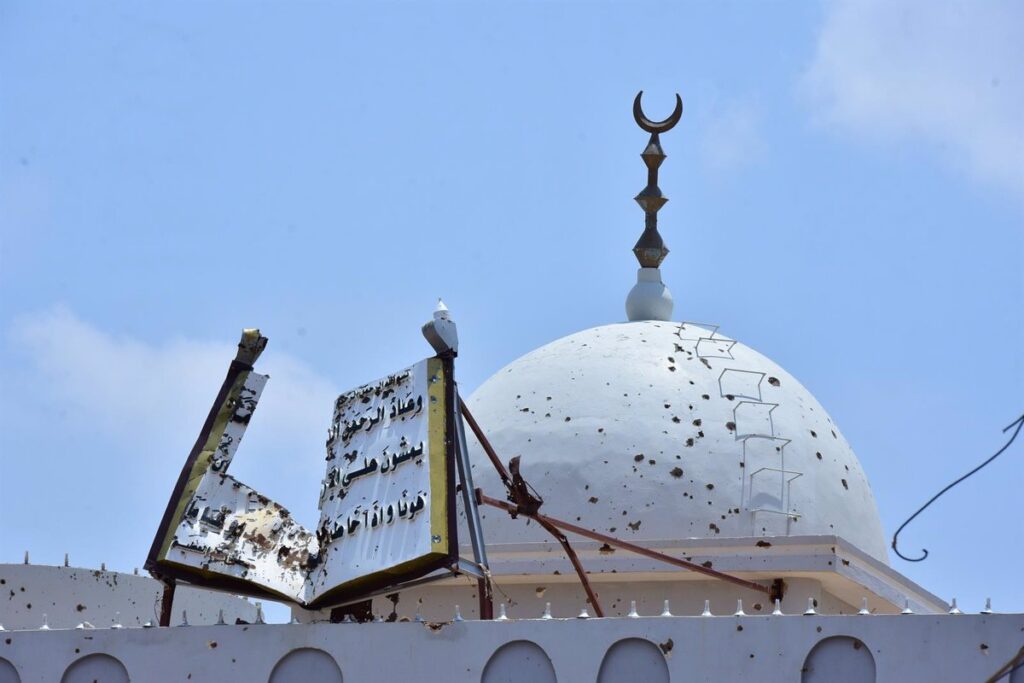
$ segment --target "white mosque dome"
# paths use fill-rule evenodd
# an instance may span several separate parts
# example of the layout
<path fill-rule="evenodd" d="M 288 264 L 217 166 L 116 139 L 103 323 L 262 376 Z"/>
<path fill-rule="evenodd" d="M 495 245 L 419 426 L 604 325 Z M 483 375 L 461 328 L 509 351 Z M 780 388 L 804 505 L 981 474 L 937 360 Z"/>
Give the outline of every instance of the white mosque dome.
<path fill-rule="evenodd" d="M 885 563 L 886 546 L 877 508 L 864 473 L 852 449 L 821 405 L 795 378 L 761 354 L 710 329 L 689 323 L 641 321 L 596 327 L 556 340 L 512 362 L 484 383 L 466 402 L 503 461 L 522 455 L 522 473 L 544 499 L 542 513 L 633 542 L 827 535 L 838 536 Z M 489 546 L 552 541 L 537 525 L 487 509 L 484 524 Z M 470 437 L 475 484 L 494 497 L 503 497 L 503 486 L 477 443 Z"/>

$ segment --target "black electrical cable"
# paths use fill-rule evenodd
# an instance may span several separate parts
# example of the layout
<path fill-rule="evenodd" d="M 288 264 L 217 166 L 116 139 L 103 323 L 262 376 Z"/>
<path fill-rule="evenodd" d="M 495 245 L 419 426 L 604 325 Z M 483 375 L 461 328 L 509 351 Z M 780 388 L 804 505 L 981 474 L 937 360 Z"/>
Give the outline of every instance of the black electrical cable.
<path fill-rule="evenodd" d="M 917 558 L 906 557 L 897 549 L 897 537 L 905 527 L 936 500 L 950 489 L 979 471 L 998 457 L 1011 445 L 1024 426 L 1024 413 L 1019 418 L 1002 430 L 1004 433 L 1014 428 L 1014 432 L 1007 442 L 997 452 L 982 463 L 945 487 L 935 495 L 908 518 L 894 533 L 891 546 L 896 555 L 907 562 L 920 562 L 928 557 L 928 549 L 922 549 L 923 555 Z"/>

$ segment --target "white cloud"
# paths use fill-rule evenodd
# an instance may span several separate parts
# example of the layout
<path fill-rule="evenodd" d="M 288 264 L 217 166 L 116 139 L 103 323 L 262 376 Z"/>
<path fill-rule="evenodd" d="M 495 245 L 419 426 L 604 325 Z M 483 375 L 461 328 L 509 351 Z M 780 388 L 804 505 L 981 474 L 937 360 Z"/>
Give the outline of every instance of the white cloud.
<path fill-rule="evenodd" d="M 12 339 L 30 360 L 23 379 L 33 392 L 57 408 L 87 433 L 96 431 L 119 445 L 116 452 L 104 454 L 107 463 L 149 462 L 165 476 L 169 470 L 176 476 L 204 421 L 236 350 L 233 338 L 216 343 L 175 337 L 154 344 L 108 334 L 61 307 L 21 319 L 13 326 Z M 337 390 L 298 360 L 273 351 L 271 346 L 257 364 L 258 371 L 271 375 L 251 425 L 232 465 L 232 474 L 283 504 L 298 501 L 312 510 L 294 509 L 300 519 L 315 515 L 314 502 L 323 466 L 323 446 Z M 172 490 L 173 479 L 152 483 L 155 490 Z M 95 448 L 96 444 L 82 443 L 79 448 Z"/>
<path fill-rule="evenodd" d="M 761 156 L 765 147 L 760 131 L 758 115 L 753 107 L 734 102 L 712 110 L 706 121 L 700 140 L 700 151 L 705 165 L 714 171 L 723 172 L 737 169 L 747 165 Z"/>
<path fill-rule="evenodd" d="M 969 2 L 906 0 L 848 0 L 826 4 L 827 12 L 814 57 L 802 84 L 824 121 L 882 140 L 905 136 L 929 142 L 944 156 L 976 177 L 1024 196 L 1024 23 L 1024 4 L 1008 0 Z"/>

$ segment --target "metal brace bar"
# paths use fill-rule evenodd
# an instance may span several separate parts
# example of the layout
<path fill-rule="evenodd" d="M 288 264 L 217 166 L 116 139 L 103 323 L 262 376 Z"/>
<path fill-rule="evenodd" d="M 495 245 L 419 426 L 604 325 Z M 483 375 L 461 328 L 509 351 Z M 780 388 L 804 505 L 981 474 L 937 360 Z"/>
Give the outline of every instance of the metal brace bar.
<path fill-rule="evenodd" d="M 493 619 L 493 600 L 486 551 L 472 477 L 471 466 L 462 415 L 466 411 L 456 386 L 454 411 L 457 441 L 456 446 L 456 462 L 462 490 L 463 503 L 466 515 L 476 567 L 466 572 L 478 577 L 480 619 Z M 458 564 L 462 568 L 462 559 Z"/>

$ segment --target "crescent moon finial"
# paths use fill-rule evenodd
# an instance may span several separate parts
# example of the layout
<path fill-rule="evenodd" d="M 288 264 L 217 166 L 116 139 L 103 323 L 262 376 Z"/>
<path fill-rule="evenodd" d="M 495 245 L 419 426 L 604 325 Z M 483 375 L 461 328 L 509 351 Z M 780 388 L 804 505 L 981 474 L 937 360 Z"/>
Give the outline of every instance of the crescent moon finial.
<path fill-rule="evenodd" d="M 654 134 L 664 133 L 672 129 L 679 121 L 683 112 L 683 103 L 679 93 L 676 94 L 676 105 L 671 115 L 667 118 L 659 122 L 648 119 L 643 112 L 641 102 L 643 92 L 641 89 L 636 96 L 633 105 L 633 115 L 638 125 L 647 132 Z"/>

